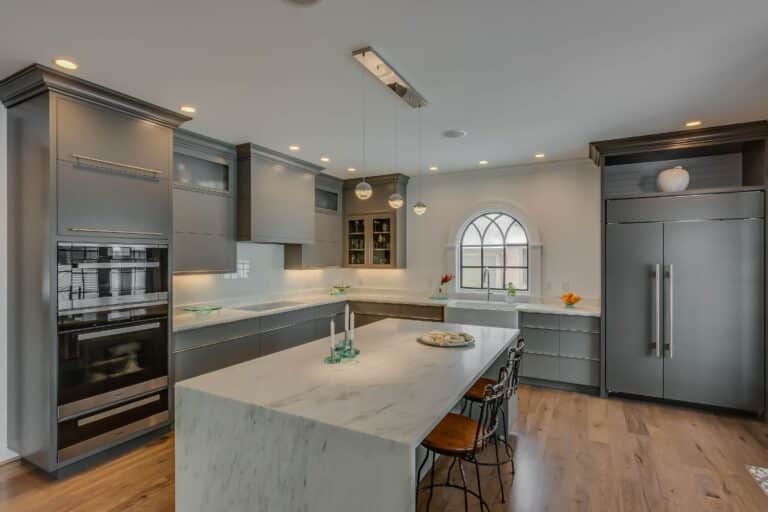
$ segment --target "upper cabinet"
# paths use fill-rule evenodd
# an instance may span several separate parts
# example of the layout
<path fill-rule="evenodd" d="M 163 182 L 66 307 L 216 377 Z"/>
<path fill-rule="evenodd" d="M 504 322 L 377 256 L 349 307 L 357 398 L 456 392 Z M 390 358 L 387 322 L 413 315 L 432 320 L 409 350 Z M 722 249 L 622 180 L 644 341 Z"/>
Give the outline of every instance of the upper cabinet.
<path fill-rule="evenodd" d="M 173 188 L 174 256 L 174 274 L 195 273 L 230 273 L 236 270 L 235 202 L 236 194 L 236 146 L 207 137 L 179 129 L 174 137 Z"/>
<path fill-rule="evenodd" d="M 285 244 L 285 269 L 293 269 L 339 267 L 342 263 L 342 202 L 343 180 L 324 174 L 318 174 L 315 179 L 314 204 L 315 241 L 311 244 Z"/>
<path fill-rule="evenodd" d="M 315 177 L 324 168 L 252 143 L 237 145 L 238 171 L 237 238 L 241 241 L 287 244 L 310 244 L 315 242 Z"/>
<path fill-rule="evenodd" d="M 353 268 L 406 268 L 406 232 L 407 202 L 401 209 L 392 209 L 387 202 L 391 194 L 400 193 L 407 200 L 407 189 L 408 177 L 402 174 L 391 174 L 366 178 L 373 188 L 373 196 L 365 201 L 356 197 L 354 190 L 360 179 L 345 180 L 343 200 L 344 218 L 344 243 L 343 266 Z"/>

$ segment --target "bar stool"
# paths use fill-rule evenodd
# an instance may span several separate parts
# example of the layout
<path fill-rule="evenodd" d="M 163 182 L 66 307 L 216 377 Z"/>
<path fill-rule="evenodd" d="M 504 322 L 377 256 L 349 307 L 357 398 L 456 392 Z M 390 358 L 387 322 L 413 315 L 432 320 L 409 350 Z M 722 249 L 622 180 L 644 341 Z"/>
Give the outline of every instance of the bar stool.
<path fill-rule="evenodd" d="M 479 500 L 482 510 L 490 511 L 489 505 L 483 500 L 479 468 L 478 453 L 488 446 L 488 442 L 496 438 L 499 425 L 499 412 L 507 395 L 507 387 L 509 380 L 502 368 L 499 383 L 485 388 L 480 405 L 480 411 L 477 421 L 459 414 L 450 413 L 441 421 L 423 441 L 422 445 L 427 451 L 417 473 L 416 498 L 417 506 L 422 471 L 430 455 L 432 459 L 432 470 L 430 484 L 423 489 L 429 489 L 427 508 L 429 510 L 435 487 L 447 487 L 463 490 L 464 496 L 465 511 L 468 511 L 468 498 L 470 494 Z M 445 484 L 435 484 L 435 458 L 437 454 L 453 459 L 449 468 Z M 477 482 L 477 492 L 469 490 L 462 462 L 474 463 Z M 451 484 L 450 479 L 453 466 L 458 462 L 462 485 Z M 494 443 L 496 447 L 496 458 L 499 459 L 498 443 Z"/>
<path fill-rule="evenodd" d="M 484 389 L 488 386 L 493 386 L 507 378 L 507 394 L 505 398 L 507 401 L 516 394 L 519 383 L 519 376 L 521 363 L 525 350 L 525 342 L 523 338 L 519 338 L 515 347 L 509 347 L 506 364 L 500 369 L 499 380 L 495 381 L 484 377 L 477 380 L 465 395 L 461 413 L 463 415 L 469 406 L 468 416 L 472 417 L 473 405 L 482 402 L 484 394 Z M 501 407 L 501 413 L 503 433 L 502 438 L 507 456 L 506 460 L 493 462 L 479 462 L 478 465 L 489 466 L 496 466 L 501 492 L 502 502 L 505 502 L 505 497 L 501 469 L 504 464 L 510 463 L 513 475 L 516 471 L 513 458 L 514 453 L 508 441 L 508 427 L 506 407 Z"/>

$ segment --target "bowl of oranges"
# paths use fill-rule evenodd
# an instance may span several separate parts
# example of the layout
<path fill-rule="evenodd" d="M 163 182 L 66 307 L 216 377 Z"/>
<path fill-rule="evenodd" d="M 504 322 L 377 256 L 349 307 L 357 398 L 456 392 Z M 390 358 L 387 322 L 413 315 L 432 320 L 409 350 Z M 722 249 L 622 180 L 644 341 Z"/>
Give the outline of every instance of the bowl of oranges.
<path fill-rule="evenodd" d="M 565 306 L 565 307 L 572 308 L 582 299 L 578 294 L 574 294 L 573 292 L 569 292 L 564 294 L 560 297 Z"/>

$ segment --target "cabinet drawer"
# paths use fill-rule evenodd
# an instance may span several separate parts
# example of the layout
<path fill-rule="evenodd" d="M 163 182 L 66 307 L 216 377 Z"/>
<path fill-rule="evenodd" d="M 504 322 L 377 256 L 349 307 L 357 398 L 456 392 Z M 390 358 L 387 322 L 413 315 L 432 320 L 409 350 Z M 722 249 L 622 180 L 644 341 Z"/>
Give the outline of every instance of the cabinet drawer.
<path fill-rule="evenodd" d="M 204 273 L 231 273 L 236 272 L 236 242 L 232 239 L 224 236 L 176 232 L 174 236 L 174 272 L 181 273 L 187 272 L 192 273 L 197 272 Z"/>
<path fill-rule="evenodd" d="M 523 336 L 525 340 L 527 352 L 550 354 L 557 356 L 559 352 L 559 331 L 540 329 L 525 327 L 522 330 Z"/>
<path fill-rule="evenodd" d="M 439 306 L 402 305 L 400 306 L 400 316 L 404 318 L 442 322 L 443 320 L 443 308 Z"/>
<path fill-rule="evenodd" d="M 559 319 L 557 315 L 538 313 L 529 313 L 523 312 L 522 314 L 521 325 L 531 327 L 542 327 L 552 329 L 559 329 Z"/>
<path fill-rule="evenodd" d="M 230 237 L 234 242 L 235 234 L 234 200 L 230 197 L 213 194 L 193 191 L 177 188 L 173 189 L 173 208 L 174 232 L 220 235 Z"/>
<path fill-rule="evenodd" d="M 328 319 L 330 322 L 330 318 L 339 314 L 342 314 L 342 326 L 343 328 L 343 314 L 345 310 L 345 303 L 340 302 L 338 303 L 328 304 L 315 307 L 310 309 L 310 311 L 312 318 L 317 318 Z"/>
<path fill-rule="evenodd" d="M 260 318 L 253 318 L 235 322 L 210 326 L 178 332 L 173 334 L 173 353 L 223 342 L 233 341 L 253 335 L 257 334 L 260 330 Z M 213 315 L 218 314 L 213 311 Z"/>
<path fill-rule="evenodd" d="M 169 179 L 172 156 L 172 129 L 105 108 L 67 98 L 56 97 L 56 114 L 57 124 L 56 139 L 58 159 L 73 162 L 76 155 L 132 166 L 136 166 L 160 171 L 162 179 Z M 121 168 L 128 173 L 131 168 Z"/>
<path fill-rule="evenodd" d="M 174 382 L 177 382 L 256 358 L 262 356 L 260 335 L 251 335 L 230 341 L 209 345 L 199 348 L 184 351 L 173 354 L 174 366 Z"/>
<path fill-rule="evenodd" d="M 553 381 L 558 380 L 558 358 L 554 356 L 541 355 L 526 353 L 521 364 L 521 376 L 526 377 Z"/>
<path fill-rule="evenodd" d="M 60 160 L 57 167 L 58 197 L 58 228 L 60 234 L 66 236 L 76 234 L 83 235 L 165 239 L 169 238 L 169 228 L 171 220 L 169 180 L 108 172 L 84 167 Z"/>
<path fill-rule="evenodd" d="M 261 318 L 261 331 L 270 331 L 280 328 L 292 326 L 303 323 L 308 322 L 313 316 L 310 309 L 305 308 L 298 310 L 266 316 Z"/>
<path fill-rule="evenodd" d="M 596 359 L 600 359 L 600 334 L 577 332 L 572 332 L 562 331 L 560 334 L 560 348 L 559 353 L 564 356 L 581 357 L 586 357 Z"/>
<path fill-rule="evenodd" d="M 312 341 L 315 337 L 316 321 L 308 321 L 303 323 L 263 333 L 261 336 L 261 355 L 264 356 L 292 348 Z M 326 335 L 330 334 L 330 329 Z"/>
<path fill-rule="evenodd" d="M 600 317 L 569 316 L 563 315 L 560 318 L 560 329 L 563 330 L 580 331 L 596 333 L 600 332 Z"/>
<path fill-rule="evenodd" d="M 600 367 L 599 362 L 582 359 L 578 359 L 560 358 L 559 363 L 559 380 L 562 382 L 588 386 L 599 386 L 599 371 Z"/>
<path fill-rule="evenodd" d="M 401 308 L 399 304 L 364 302 L 351 302 L 350 305 L 351 310 L 357 314 L 375 315 L 389 317 L 399 317 L 401 314 Z"/>

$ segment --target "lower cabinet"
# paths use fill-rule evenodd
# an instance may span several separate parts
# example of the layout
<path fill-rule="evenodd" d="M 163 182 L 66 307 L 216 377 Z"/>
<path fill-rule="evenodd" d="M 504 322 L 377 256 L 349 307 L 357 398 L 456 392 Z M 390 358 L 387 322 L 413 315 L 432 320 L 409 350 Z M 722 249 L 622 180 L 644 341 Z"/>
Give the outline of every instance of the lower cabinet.
<path fill-rule="evenodd" d="M 344 302 L 310 308 L 176 333 L 173 338 L 173 356 L 174 383 L 183 380 L 287 349 L 325 337 L 330 334 L 330 320 L 335 320 L 336 333 L 344 332 Z"/>
<path fill-rule="evenodd" d="M 444 308 L 441 306 L 417 305 L 388 303 L 383 303 L 356 301 L 350 301 L 350 310 L 355 313 L 355 318 L 356 326 L 363 326 L 381 320 L 388 318 L 396 318 L 440 322 L 444 322 Z"/>
<path fill-rule="evenodd" d="M 598 388 L 600 384 L 600 318 L 534 313 L 521 313 L 520 321 L 521 331 L 526 343 L 526 351 L 521 368 L 521 376 L 525 379 L 531 379 L 538 383 L 549 383 L 582 386 Z"/>

